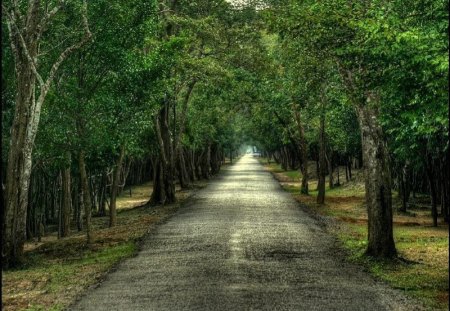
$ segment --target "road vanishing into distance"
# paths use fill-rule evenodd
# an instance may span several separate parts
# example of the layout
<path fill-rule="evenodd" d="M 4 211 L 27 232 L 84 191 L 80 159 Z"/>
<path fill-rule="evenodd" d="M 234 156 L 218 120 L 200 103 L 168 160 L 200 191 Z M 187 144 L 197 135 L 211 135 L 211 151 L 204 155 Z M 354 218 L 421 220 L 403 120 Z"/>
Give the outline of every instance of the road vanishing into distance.
<path fill-rule="evenodd" d="M 252 156 L 246 155 L 185 202 L 176 214 L 147 236 L 138 255 L 123 262 L 97 287 L 90 290 L 73 305 L 69 310 L 304 310 L 422 310 L 414 301 L 384 284 L 376 281 L 358 266 L 345 262 L 343 252 L 337 246 L 336 240 L 331 236 L 312 218 L 300 206 Z"/>

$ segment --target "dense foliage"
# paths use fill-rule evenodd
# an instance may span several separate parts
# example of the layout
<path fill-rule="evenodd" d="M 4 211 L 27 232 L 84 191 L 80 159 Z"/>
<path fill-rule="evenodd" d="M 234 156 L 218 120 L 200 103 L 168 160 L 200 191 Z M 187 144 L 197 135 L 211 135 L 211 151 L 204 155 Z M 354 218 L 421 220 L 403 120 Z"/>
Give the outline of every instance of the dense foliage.
<path fill-rule="evenodd" d="M 90 214 L 105 216 L 109 209 L 111 227 L 115 224 L 115 197 L 125 186 L 153 180 L 153 191 L 149 196 L 149 204 L 170 203 L 175 200 L 175 183 L 187 189 L 193 181 L 217 173 L 226 156 L 232 159 L 243 142 L 254 145 L 286 168 L 300 169 L 302 173 L 302 192 L 308 194 L 308 160 L 318 161 L 319 204 L 325 201 L 325 175 L 329 175 L 330 188 L 339 185 L 332 177 L 337 166 L 345 166 L 349 181 L 352 167 L 372 166 L 378 175 L 367 175 L 369 217 L 376 218 L 380 199 L 390 211 L 391 189 L 399 190 L 406 211 L 410 192 L 430 194 L 434 225 L 440 215 L 448 222 L 450 196 L 448 147 L 448 20 L 448 3 L 441 0 L 390 1 L 324 1 L 270 0 L 242 6 L 222 0 L 113 1 L 93 1 L 87 8 L 74 1 L 37 1 L 30 3 L 9 0 L 3 3 L 2 30 L 2 186 L 8 207 L 3 215 L 3 230 L 18 247 L 3 252 L 11 265 L 20 259 L 25 238 L 37 236 L 54 226 L 62 237 L 70 234 L 70 229 L 86 227 L 90 239 Z M 19 179 L 30 186 L 21 194 L 11 193 L 13 174 L 13 158 L 29 157 L 31 170 Z M 13 147 L 21 126 L 33 122 L 38 129 L 36 139 L 24 140 L 24 148 Z M 87 36 L 66 55 L 52 74 L 52 68 L 66 44 L 80 40 Z M 381 250 L 369 243 L 369 254 L 384 256 L 395 256 L 395 248 Z M 47 90 L 38 81 L 38 72 L 51 78 Z M 30 13 L 36 21 L 36 34 L 25 24 Z M 37 114 L 33 108 L 43 90 L 42 109 Z M 7 225 L 22 216 L 23 230 Z M 377 161 L 370 147 L 377 145 L 383 160 Z M 390 232 L 389 211 L 382 232 Z M 30 118 L 16 124 L 14 120 L 28 113 Z M 35 52 L 36 58 L 31 64 L 27 55 Z M 386 187 L 381 200 L 376 191 L 371 192 Z M 382 241 L 374 230 L 372 238 Z"/>

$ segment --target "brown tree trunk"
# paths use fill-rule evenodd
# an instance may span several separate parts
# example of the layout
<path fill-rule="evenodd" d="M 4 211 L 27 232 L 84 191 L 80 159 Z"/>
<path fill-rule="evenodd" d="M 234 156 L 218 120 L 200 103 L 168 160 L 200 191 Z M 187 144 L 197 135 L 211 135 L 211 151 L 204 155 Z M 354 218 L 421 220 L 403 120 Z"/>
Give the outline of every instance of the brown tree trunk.
<path fill-rule="evenodd" d="M 99 204 L 98 216 L 102 217 L 105 216 L 106 216 L 106 202 L 107 182 L 107 170 L 103 170 L 102 172 L 101 181 L 101 188 Z"/>
<path fill-rule="evenodd" d="M 209 179 L 210 177 L 210 161 L 211 149 L 209 144 L 208 144 L 203 153 L 200 164 L 201 173 L 201 177 L 204 179 Z"/>
<path fill-rule="evenodd" d="M 325 188 L 326 166 L 326 158 L 325 135 L 325 111 L 322 111 L 320 120 L 319 143 L 319 158 L 318 165 L 319 163 L 318 178 L 318 187 L 317 204 L 324 204 L 325 200 Z"/>
<path fill-rule="evenodd" d="M 308 172 L 308 155 L 307 144 L 304 131 L 303 123 L 301 122 L 301 118 L 299 113 L 298 112 L 295 114 L 296 118 L 299 135 L 300 145 L 300 167 L 302 175 L 301 185 L 300 192 L 303 194 L 307 194 L 309 193 L 308 188 L 308 181 L 309 177 Z"/>
<path fill-rule="evenodd" d="M 217 174 L 220 170 L 220 158 L 218 145 L 217 143 L 213 143 L 211 146 L 211 158 L 210 160 L 211 172 L 213 175 Z"/>
<path fill-rule="evenodd" d="M 407 204 L 409 200 L 411 189 L 409 181 L 409 167 L 408 163 L 405 163 L 405 164 L 402 168 L 400 176 L 400 190 L 402 202 L 402 205 L 399 211 L 406 212 L 407 208 Z"/>
<path fill-rule="evenodd" d="M 189 188 L 190 186 L 191 180 L 186 168 L 186 162 L 184 157 L 183 148 L 181 142 L 182 137 L 185 131 L 187 114 L 189 101 L 193 90 L 198 80 L 194 79 L 187 85 L 185 96 L 183 98 L 181 110 L 179 131 L 176 137 L 174 145 L 175 151 L 176 151 L 175 158 L 177 162 L 178 175 L 181 188 Z M 174 110 L 174 123 L 176 119 L 175 109 Z"/>
<path fill-rule="evenodd" d="M 352 178 L 352 171 L 351 173 L 352 165 L 351 159 L 349 156 L 347 165 L 348 171 L 348 177 L 350 181 Z"/>
<path fill-rule="evenodd" d="M 191 182 L 189 174 L 186 165 L 186 163 L 183 150 L 182 151 L 182 147 L 179 147 L 179 151 L 178 149 L 177 154 L 178 162 L 177 160 L 178 176 L 181 188 L 189 188 Z"/>
<path fill-rule="evenodd" d="M 155 169 L 153 188 L 150 204 L 169 204 L 176 201 L 175 192 L 175 171 L 173 147 L 169 124 L 169 103 L 167 98 L 166 98 L 162 107 L 155 119 L 155 126 L 157 134 L 159 146 L 159 155 Z"/>
<path fill-rule="evenodd" d="M 64 169 L 62 177 L 63 177 L 63 197 L 62 220 L 62 226 L 61 237 L 65 237 L 69 236 L 70 232 L 70 221 L 71 199 L 71 176 L 70 167 L 68 167 Z"/>
<path fill-rule="evenodd" d="M 427 154 L 426 161 L 426 172 L 428 179 L 430 191 L 431 201 L 432 216 L 433 222 L 433 227 L 437 227 L 438 223 L 437 206 L 437 195 L 435 179 L 434 171 L 433 166 L 433 160 L 430 154 Z"/>
<path fill-rule="evenodd" d="M 109 227 L 112 227 L 116 225 L 117 219 L 116 200 L 117 198 L 120 175 L 122 167 L 125 154 L 125 146 L 122 144 L 120 147 L 120 153 L 113 172 L 113 178 L 111 188 L 111 193 L 109 211 Z"/>
<path fill-rule="evenodd" d="M 326 153 L 325 153 L 327 165 L 328 165 L 329 181 L 329 187 L 331 190 L 334 186 L 333 162 L 332 159 L 333 154 L 331 150 L 329 157 Z"/>
<path fill-rule="evenodd" d="M 181 152 L 182 152 L 186 155 L 185 160 L 187 163 L 187 169 L 189 178 L 192 182 L 195 181 L 196 177 L 195 172 L 194 153 L 193 151 L 189 150 L 187 150 L 183 148 Z"/>
<path fill-rule="evenodd" d="M 387 147 L 384 138 L 382 128 L 378 120 L 379 115 L 378 108 L 379 104 L 377 98 L 369 96 L 366 105 L 361 105 L 356 107 L 359 122 L 361 130 L 363 159 L 365 176 L 366 200 L 368 215 L 368 243 L 366 254 L 375 257 L 393 257 L 397 254 L 393 238 L 392 209 L 391 178 L 389 168 Z"/>
<path fill-rule="evenodd" d="M 91 225 L 91 212 L 92 208 L 89 187 L 88 179 L 86 170 L 85 159 L 85 155 L 84 150 L 79 150 L 79 161 L 80 181 L 82 192 L 82 196 L 85 215 L 85 225 L 86 229 L 87 243 L 90 244 L 93 242 L 93 235 Z"/>

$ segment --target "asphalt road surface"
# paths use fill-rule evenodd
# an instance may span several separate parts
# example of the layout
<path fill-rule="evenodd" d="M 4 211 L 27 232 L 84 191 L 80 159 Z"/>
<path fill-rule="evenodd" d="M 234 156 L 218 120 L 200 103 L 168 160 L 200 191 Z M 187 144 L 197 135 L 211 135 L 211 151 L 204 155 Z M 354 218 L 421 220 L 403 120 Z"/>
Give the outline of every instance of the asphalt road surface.
<path fill-rule="evenodd" d="M 359 267 L 344 261 L 342 253 L 336 246 L 335 240 L 320 227 L 317 222 L 306 214 L 288 193 L 284 192 L 276 180 L 251 156 L 246 155 L 205 188 L 197 192 L 177 213 L 148 236 L 139 255 L 125 261 L 96 288 L 89 291 L 69 310 L 312 310 L 421 310 L 418 306 L 399 292 L 382 283 L 376 281 Z"/>

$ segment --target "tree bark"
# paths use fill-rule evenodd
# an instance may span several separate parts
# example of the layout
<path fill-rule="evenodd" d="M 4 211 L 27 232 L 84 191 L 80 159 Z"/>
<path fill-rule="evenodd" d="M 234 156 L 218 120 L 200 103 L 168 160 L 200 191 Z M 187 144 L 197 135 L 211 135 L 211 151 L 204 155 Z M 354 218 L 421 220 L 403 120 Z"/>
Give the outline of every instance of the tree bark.
<path fill-rule="evenodd" d="M 121 144 L 119 157 L 116 163 L 116 165 L 113 172 L 113 179 L 111 187 L 111 193 L 109 211 L 109 227 L 112 227 L 116 225 L 117 219 L 116 200 L 117 198 L 120 175 L 122 168 L 124 158 L 125 154 L 125 148 L 124 144 Z"/>
<path fill-rule="evenodd" d="M 218 144 L 217 143 L 213 143 L 211 146 L 211 157 L 210 162 L 211 172 L 213 175 L 217 174 L 220 170 L 220 160 Z"/>
<path fill-rule="evenodd" d="M 325 188 L 326 166 L 326 157 L 325 134 L 325 111 L 324 106 L 322 111 L 320 119 L 319 142 L 319 158 L 318 165 L 319 163 L 318 178 L 318 187 L 317 204 L 324 204 L 325 200 Z"/>
<path fill-rule="evenodd" d="M 361 130 L 362 148 L 365 178 L 366 200 L 368 215 L 368 243 L 366 254 L 375 257 L 393 257 L 397 255 L 393 237 L 392 210 L 391 177 L 389 169 L 388 156 L 388 152 L 383 133 L 382 128 L 378 120 L 379 116 L 378 106 L 379 108 L 378 98 L 370 94 L 365 105 L 356 106 L 357 115 Z"/>
<path fill-rule="evenodd" d="M 333 163 L 332 159 L 333 155 L 333 152 L 331 151 L 329 156 L 325 153 L 327 165 L 328 165 L 329 181 L 329 187 L 331 190 L 334 186 Z"/>
<path fill-rule="evenodd" d="M 176 201 L 175 192 L 175 171 L 173 145 L 171 139 L 169 123 L 169 106 L 168 99 L 165 98 L 163 106 L 155 119 L 155 125 L 159 147 L 159 153 L 158 160 L 156 162 L 152 195 L 149 204 L 169 204 Z"/>
<path fill-rule="evenodd" d="M 204 179 L 209 179 L 211 175 L 210 174 L 210 166 L 211 152 L 211 148 L 209 144 L 208 144 L 203 153 L 200 164 L 201 173 L 201 177 Z"/>
<path fill-rule="evenodd" d="M 85 222 L 87 242 L 89 244 L 93 243 L 93 237 L 91 225 L 91 212 L 92 208 L 89 187 L 88 179 L 86 170 L 85 159 L 85 154 L 84 150 L 79 150 L 79 160 L 80 180 L 82 191 L 82 196 L 85 215 Z"/>
<path fill-rule="evenodd" d="M 28 192 L 30 180 L 32 162 L 31 157 L 33 142 L 34 119 L 35 89 L 36 77 L 20 42 L 18 31 L 9 23 L 11 45 L 15 53 L 16 79 L 17 88 L 15 102 L 15 111 L 11 131 L 11 136 L 6 173 L 6 185 L 5 198 L 4 221 L 2 232 L 3 241 L 2 246 L 2 267 L 16 266 L 22 262 L 23 248 L 26 238 L 26 219 L 28 200 Z M 28 44 L 28 54 L 32 57 L 37 57 L 38 47 L 34 33 L 28 31 L 22 35 Z M 27 26 L 37 27 L 39 13 L 38 8 L 28 15 Z"/>
<path fill-rule="evenodd" d="M 68 167 L 64 169 L 62 177 L 63 177 L 63 197 L 62 220 L 62 226 L 61 237 L 65 237 L 69 236 L 70 232 L 70 220 L 71 198 L 71 176 L 70 167 Z"/>
<path fill-rule="evenodd" d="M 428 179 L 430 192 L 431 200 L 432 217 L 433 221 L 433 227 L 437 227 L 438 223 L 437 206 L 437 196 L 435 179 L 433 165 L 433 160 L 430 154 L 428 153 L 427 152 L 426 161 L 426 172 Z"/>
<path fill-rule="evenodd" d="M 407 208 L 407 204 L 409 200 L 411 189 L 409 181 L 409 167 L 408 163 L 405 163 L 402 168 L 401 170 L 400 179 L 400 190 L 402 202 L 402 205 L 399 211 L 406 212 Z"/>
<path fill-rule="evenodd" d="M 105 169 L 102 171 L 101 182 L 101 186 L 99 202 L 99 208 L 98 213 L 97 215 L 101 217 L 106 216 L 106 202 L 107 182 L 107 169 Z"/>
<path fill-rule="evenodd" d="M 189 188 L 191 182 L 189 174 L 187 170 L 186 163 L 183 150 L 182 151 L 182 147 L 179 147 L 177 154 L 178 161 L 177 162 L 178 176 L 181 188 Z"/>

